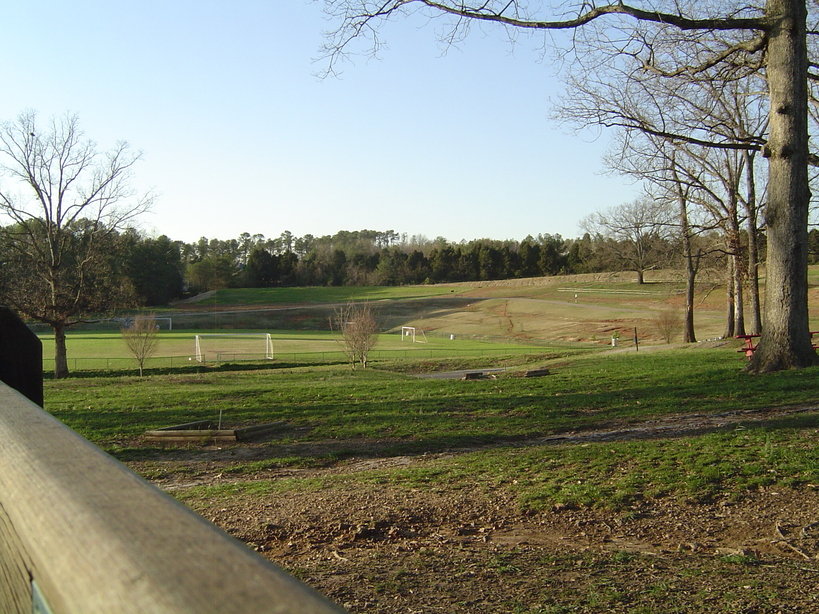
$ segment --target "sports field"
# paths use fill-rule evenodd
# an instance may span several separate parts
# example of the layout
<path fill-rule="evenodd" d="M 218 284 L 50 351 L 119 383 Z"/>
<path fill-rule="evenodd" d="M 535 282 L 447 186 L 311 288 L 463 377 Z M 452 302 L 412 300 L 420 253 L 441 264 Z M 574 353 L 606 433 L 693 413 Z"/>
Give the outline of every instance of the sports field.
<path fill-rule="evenodd" d="M 343 347 L 337 334 L 321 331 L 275 331 L 247 330 L 227 331 L 219 329 L 208 331 L 159 331 L 156 353 L 146 362 L 146 369 L 182 368 L 200 364 L 196 358 L 196 336 L 200 335 L 200 346 L 205 364 L 213 365 L 229 362 L 264 361 L 274 365 L 282 363 L 293 364 L 337 363 L 346 361 Z M 380 334 L 374 349 L 370 355 L 370 361 L 403 358 L 461 358 L 508 354 L 541 354 L 546 351 L 569 353 L 593 350 L 594 346 L 590 344 L 553 343 L 547 346 L 510 342 L 496 342 L 435 336 L 430 335 L 422 342 L 419 334 L 415 342 L 403 337 L 400 332 Z M 70 371 L 121 370 L 134 370 L 137 365 L 119 332 L 74 332 L 67 335 L 67 343 Z M 54 337 L 50 334 L 41 334 L 45 371 L 53 370 Z M 273 345 L 273 360 L 266 360 L 264 333 L 271 333 Z M 237 337 L 225 337 L 227 333 Z"/>
<path fill-rule="evenodd" d="M 381 334 L 371 360 L 411 357 L 463 357 L 471 355 L 549 351 L 548 347 L 571 352 L 606 348 L 614 335 L 628 345 L 636 332 L 642 345 L 666 343 L 657 323 L 666 315 L 678 319 L 670 341 L 681 341 L 684 284 L 677 271 L 649 271 L 644 285 L 635 284 L 630 273 L 585 275 L 418 286 L 393 287 L 229 289 L 208 293 L 155 314 L 163 319 L 158 349 L 145 366 L 150 369 L 178 368 L 196 363 L 195 335 L 213 333 L 272 333 L 274 361 L 295 363 L 344 362 L 342 347 L 327 326 L 340 302 L 368 301 L 376 312 Z M 69 370 L 127 370 L 136 367 L 114 323 L 107 324 L 108 330 L 71 330 L 68 339 Z M 695 327 L 698 340 L 718 339 L 725 331 L 725 291 L 718 281 L 703 275 L 696 292 Z M 211 363 L 235 361 L 264 360 L 264 342 L 258 339 L 206 339 L 205 360 Z M 819 330 L 819 266 L 809 267 L 812 330 Z M 45 371 L 53 369 L 53 336 L 43 331 Z M 417 339 L 426 343 L 401 341 L 401 326 L 414 326 L 425 334 Z M 173 331 L 163 330 L 172 322 Z"/>

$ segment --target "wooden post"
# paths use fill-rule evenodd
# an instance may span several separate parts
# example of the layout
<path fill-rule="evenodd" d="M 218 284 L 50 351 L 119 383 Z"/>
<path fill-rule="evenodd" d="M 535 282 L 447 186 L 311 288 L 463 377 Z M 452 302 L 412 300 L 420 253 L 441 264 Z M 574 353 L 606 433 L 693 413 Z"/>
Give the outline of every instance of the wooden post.
<path fill-rule="evenodd" d="M 33 402 L 42 407 L 43 403 L 43 380 L 42 345 L 39 339 L 12 310 L 6 307 L 0 306 L 0 380 L 24 395 Z"/>

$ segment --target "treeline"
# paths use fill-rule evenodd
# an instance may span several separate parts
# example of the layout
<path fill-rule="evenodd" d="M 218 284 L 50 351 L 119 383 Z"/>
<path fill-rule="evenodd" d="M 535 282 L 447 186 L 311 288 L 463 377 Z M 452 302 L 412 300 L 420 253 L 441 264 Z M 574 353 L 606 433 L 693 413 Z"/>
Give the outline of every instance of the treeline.
<path fill-rule="evenodd" d="M 397 285 L 501 279 L 581 272 L 595 269 L 593 239 L 565 240 L 558 235 L 540 235 L 519 241 L 485 239 L 456 243 L 440 238 L 433 240 L 418 236 L 408 237 L 392 231 L 339 231 L 335 235 L 297 237 L 286 231 L 276 238 L 246 233 L 229 240 L 201 238 L 193 243 L 174 241 L 166 236 L 151 238 L 129 231 L 120 236 L 119 249 L 122 269 L 143 304 L 160 305 L 187 294 L 232 287 L 323 286 L 362 285 Z"/>
<path fill-rule="evenodd" d="M 340 231 L 334 235 L 294 237 L 287 232 L 274 239 L 244 234 L 235 240 L 200 239 L 197 243 L 182 246 L 182 258 L 186 265 L 186 279 L 191 290 L 204 290 L 233 286 L 256 287 L 291 286 L 396 285 L 501 279 L 558 274 L 583 271 L 582 241 L 566 241 L 558 235 L 540 235 L 519 241 L 482 239 L 453 244 L 442 238 L 431 240 L 417 236 L 409 237 L 390 231 Z"/>
<path fill-rule="evenodd" d="M 275 239 L 244 233 L 237 238 L 227 240 L 202 238 L 194 243 L 174 241 L 165 236 L 149 238 L 130 231 L 120 237 L 121 270 L 131 283 L 140 302 L 147 305 L 161 305 L 188 294 L 230 287 L 393 285 L 489 280 L 588 272 L 616 267 L 617 263 L 604 257 L 600 247 L 604 240 L 588 237 L 569 241 L 558 235 L 539 235 L 518 241 L 485 239 L 454 243 L 441 238 L 408 237 L 391 231 L 339 231 L 335 235 L 295 237 L 287 231 Z"/>
<path fill-rule="evenodd" d="M 641 280 L 643 271 L 661 267 L 671 267 L 680 265 L 680 248 L 672 237 L 656 234 L 642 237 L 640 243 L 587 233 L 579 239 L 565 239 L 558 235 L 542 234 L 519 241 L 482 239 L 455 243 L 439 237 L 431 240 L 421 236 L 405 236 L 392 231 L 339 231 L 335 235 L 297 237 L 286 231 L 276 238 L 267 238 L 263 235 L 244 233 L 237 238 L 227 240 L 202 238 L 194 243 L 175 241 L 165 236 L 151 238 L 129 231 L 119 236 L 119 270 L 133 287 L 139 302 L 148 305 L 161 305 L 188 294 L 230 287 L 268 287 L 291 286 L 394 285 L 493 280 L 581 273 L 633 270 Z M 819 229 L 810 232 L 811 262 L 819 262 Z M 714 263 L 719 266 L 717 250 Z"/>

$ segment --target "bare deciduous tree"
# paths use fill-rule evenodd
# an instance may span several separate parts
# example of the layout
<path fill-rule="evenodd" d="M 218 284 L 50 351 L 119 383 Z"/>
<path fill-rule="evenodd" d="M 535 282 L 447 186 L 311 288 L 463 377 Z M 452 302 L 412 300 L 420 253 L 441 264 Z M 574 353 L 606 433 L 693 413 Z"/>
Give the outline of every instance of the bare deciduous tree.
<path fill-rule="evenodd" d="M 558 118 L 582 129 L 590 123 L 617 129 L 616 147 L 606 158 L 606 163 L 615 170 L 639 178 L 678 203 L 682 243 L 688 276 L 688 298 L 693 299 L 694 253 L 690 248 L 694 229 L 692 208 L 697 204 L 711 219 L 703 229 L 721 228 L 724 236 L 723 250 L 731 261 L 728 268 L 734 273 L 727 280 L 727 306 L 726 336 L 745 333 L 743 285 L 747 279 L 751 302 L 752 332 L 759 333 L 761 329 L 757 277 L 757 243 L 761 207 L 757 201 L 757 193 L 764 197 L 765 185 L 757 189 L 755 167 L 756 151 L 747 147 L 764 144 L 769 112 L 762 80 L 745 66 L 678 74 L 672 80 L 646 68 L 632 57 L 618 63 L 619 70 L 597 65 L 573 72 L 571 96 L 565 96 L 556 113 Z M 657 43 L 654 47 L 673 46 L 661 53 L 685 58 L 690 46 L 684 39 Z M 685 339 L 693 340 L 693 301 L 688 301 Z M 741 240 L 741 213 L 746 218 L 748 245 Z"/>
<path fill-rule="evenodd" d="M 128 326 L 122 328 L 121 331 L 122 336 L 129 350 L 136 360 L 138 364 L 140 377 L 142 377 L 145 363 L 155 352 L 158 342 L 158 327 L 155 319 L 153 315 L 136 315 Z"/>
<path fill-rule="evenodd" d="M 655 319 L 655 325 L 660 336 L 667 344 L 671 343 L 674 337 L 679 331 L 682 325 L 683 320 L 677 311 L 666 309 L 658 313 Z"/>
<path fill-rule="evenodd" d="M 0 187 L 0 216 L 9 224 L 0 228 L 4 252 L 0 294 L 8 304 L 26 316 L 50 325 L 55 334 L 55 377 L 67 376 L 66 329 L 82 320 L 84 316 L 120 306 L 127 301 L 127 293 L 113 275 L 110 254 L 114 232 L 150 205 L 150 197 L 135 197 L 129 186 L 130 172 L 140 156 L 129 152 L 127 144 L 121 143 L 105 154 L 97 152 L 95 144 L 83 137 L 77 117 L 69 115 L 54 120 L 42 132 L 32 111 L 0 126 L 0 170 L 7 178 Z"/>
<path fill-rule="evenodd" d="M 336 309 L 331 319 L 331 328 L 341 335 L 340 342 L 353 368 L 358 364 L 363 368 L 366 368 L 369 354 L 377 341 L 377 321 L 372 307 L 367 303 L 349 303 Z"/>
<path fill-rule="evenodd" d="M 428 11 L 430 15 L 452 17 L 451 27 L 443 36 L 450 43 L 463 37 L 473 23 L 495 24 L 511 30 L 541 31 L 574 30 L 573 47 L 581 59 L 592 48 L 609 57 L 591 59 L 601 65 L 615 58 L 634 59 L 639 68 L 672 78 L 682 74 L 705 74 L 713 70 L 742 68 L 737 75 L 761 74 L 767 88 L 770 107 L 768 134 L 764 142 L 726 143 L 727 148 L 758 150 L 768 159 L 767 247 L 767 289 L 765 297 L 763 335 L 748 369 L 758 372 L 812 365 L 818 360 L 810 340 L 807 305 L 807 228 L 810 194 L 808 186 L 808 164 L 819 159 L 810 155 L 808 132 L 808 79 L 819 79 L 808 71 L 808 36 L 819 35 L 819 27 L 808 28 L 807 0 L 767 0 L 763 2 L 683 2 L 672 0 L 597 3 L 593 1 L 535 2 L 520 0 L 325 0 L 326 11 L 339 24 L 326 45 L 329 72 L 351 52 L 357 39 L 369 40 L 372 54 L 380 50 L 379 25 L 390 18 L 415 11 Z M 687 117 L 691 132 L 668 135 L 689 143 L 701 142 L 701 131 L 710 128 L 708 113 Z M 683 55 L 672 53 L 672 49 L 684 49 Z"/>
<path fill-rule="evenodd" d="M 608 251 L 608 258 L 625 270 L 635 271 L 638 284 L 645 283 L 644 272 L 659 266 L 667 243 L 664 239 L 670 225 L 669 214 L 664 204 L 648 196 L 636 201 L 594 213 L 581 221 L 581 226 L 586 232 L 609 240 L 600 242 L 600 248 Z"/>

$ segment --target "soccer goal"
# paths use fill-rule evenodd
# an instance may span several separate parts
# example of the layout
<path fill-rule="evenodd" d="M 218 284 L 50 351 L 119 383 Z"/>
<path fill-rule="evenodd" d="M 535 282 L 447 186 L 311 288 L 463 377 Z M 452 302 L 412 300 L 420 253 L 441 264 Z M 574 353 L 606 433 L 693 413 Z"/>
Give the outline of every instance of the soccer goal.
<path fill-rule="evenodd" d="M 195 335 L 195 359 L 199 362 L 230 362 L 246 360 L 273 359 L 273 342 L 270 333 L 204 333 Z"/>
<path fill-rule="evenodd" d="M 404 326 L 401 331 L 402 341 L 409 340 L 414 343 L 427 343 L 427 340 L 424 331 L 415 327 L 408 326 Z"/>

